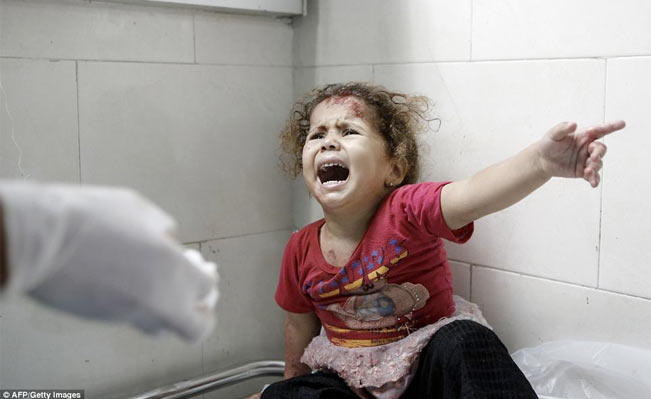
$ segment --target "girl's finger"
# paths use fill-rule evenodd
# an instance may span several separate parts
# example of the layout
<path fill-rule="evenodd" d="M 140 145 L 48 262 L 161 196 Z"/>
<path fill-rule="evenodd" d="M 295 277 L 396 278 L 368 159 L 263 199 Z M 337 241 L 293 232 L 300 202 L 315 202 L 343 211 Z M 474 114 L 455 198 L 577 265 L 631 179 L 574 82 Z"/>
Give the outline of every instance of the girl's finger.
<path fill-rule="evenodd" d="M 590 158 L 595 158 L 597 157 L 602 158 L 606 155 L 607 149 L 606 145 L 601 142 L 594 141 L 588 145 L 588 153 L 590 154 Z"/>
<path fill-rule="evenodd" d="M 559 141 L 563 139 L 567 136 L 575 131 L 577 127 L 577 124 L 573 122 L 561 122 L 555 126 L 547 133 L 548 137 L 555 141 Z"/>
<path fill-rule="evenodd" d="M 575 173 L 576 178 L 581 176 L 581 174 L 582 170 L 587 166 L 589 155 L 588 147 L 587 146 L 584 146 L 580 147 L 576 156 Z"/>
<path fill-rule="evenodd" d="M 600 181 L 600 175 L 597 173 L 595 173 L 594 176 L 594 184 L 593 182 L 592 187 L 596 187 L 595 188 L 599 185 Z"/>
<path fill-rule="evenodd" d="M 585 171 L 589 169 L 593 171 L 597 172 L 601 170 L 603 166 L 603 163 L 601 159 L 593 160 L 594 159 L 589 159 L 586 165 Z"/>
<path fill-rule="evenodd" d="M 597 187 L 600 181 L 600 177 L 599 174 L 592 169 L 586 168 L 585 171 L 584 179 L 590 183 L 590 184 L 593 188 Z"/>
<path fill-rule="evenodd" d="M 622 129 L 626 126 L 625 122 L 622 120 L 618 120 L 604 124 L 595 126 L 588 128 L 583 131 L 583 136 L 584 142 L 592 142 L 601 138 L 606 135 Z"/>

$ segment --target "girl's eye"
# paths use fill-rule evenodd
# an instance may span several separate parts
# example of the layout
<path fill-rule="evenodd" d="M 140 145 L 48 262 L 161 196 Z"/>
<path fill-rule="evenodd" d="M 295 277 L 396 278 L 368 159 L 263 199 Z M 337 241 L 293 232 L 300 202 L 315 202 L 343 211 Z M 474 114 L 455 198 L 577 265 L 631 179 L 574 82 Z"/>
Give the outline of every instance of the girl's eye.
<path fill-rule="evenodd" d="M 320 132 L 315 132 L 309 136 L 309 140 L 320 139 L 322 139 L 324 137 L 324 133 Z"/>
<path fill-rule="evenodd" d="M 347 129 L 343 131 L 343 136 L 345 136 L 353 134 L 358 134 L 360 133 L 353 129 Z"/>

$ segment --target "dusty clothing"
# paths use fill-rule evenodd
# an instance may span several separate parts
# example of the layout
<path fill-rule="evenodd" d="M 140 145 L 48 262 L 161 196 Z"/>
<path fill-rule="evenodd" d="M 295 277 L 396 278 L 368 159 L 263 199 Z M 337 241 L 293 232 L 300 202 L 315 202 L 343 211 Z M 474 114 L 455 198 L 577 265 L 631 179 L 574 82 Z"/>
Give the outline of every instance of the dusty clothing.
<path fill-rule="evenodd" d="M 442 239 L 463 243 L 472 236 L 473 223 L 452 232 L 444 221 L 440 204 L 441 190 L 446 183 L 421 183 L 400 187 L 387 196 L 379 206 L 359 244 L 344 267 L 331 266 L 324 258 L 320 244 L 320 230 L 325 222 L 321 220 L 307 226 L 292 235 L 285 250 L 279 282 L 275 297 L 278 304 L 287 311 L 297 313 L 315 312 L 322 324 L 329 340 L 336 346 L 354 348 L 378 346 L 401 340 L 416 330 L 432 324 L 444 317 L 450 317 L 455 310 L 452 295 L 452 280 Z"/>
<path fill-rule="evenodd" d="M 334 345 L 323 335 L 314 338 L 304 351 L 301 361 L 309 366 L 314 370 L 324 370 L 333 371 L 343 378 L 350 387 L 357 388 L 364 388 L 376 398 L 385 399 L 392 399 L 399 398 L 406 389 L 415 376 L 421 350 L 427 345 L 438 330 L 453 322 L 463 320 L 470 320 L 485 326 L 489 326 L 477 306 L 455 295 L 456 310 L 454 314 L 413 332 L 399 341 L 380 346 L 359 348 L 347 348 Z"/>
<path fill-rule="evenodd" d="M 491 330 L 477 323 L 467 320 L 457 320 L 441 328 L 431 339 L 422 351 L 414 375 L 414 379 L 404 393 L 396 398 L 407 399 L 429 398 L 434 399 L 533 399 L 537 397 L 527 380 L 512 360 L 503 344 Z M 272 384 L 263 392 L 262 399 L 355 399 L 361 397 L 369 397 L 369 393 L 351 389 L 341 377 L 331 372 L 321 371 Z"/>

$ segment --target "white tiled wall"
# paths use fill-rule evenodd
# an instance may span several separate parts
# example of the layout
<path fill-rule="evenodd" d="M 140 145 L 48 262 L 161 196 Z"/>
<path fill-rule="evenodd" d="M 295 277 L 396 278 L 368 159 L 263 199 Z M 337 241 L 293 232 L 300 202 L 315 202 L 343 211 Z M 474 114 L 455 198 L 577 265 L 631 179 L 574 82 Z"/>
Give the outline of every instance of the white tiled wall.
<path fill-rule="evenodd" d="M 151 337 L 144 335 L 127 326 L 82 320 L 64 313 L 40 306 L 29 299 L 24 298 L 0 304 L 1 325 L 0 342 L 0 387 L 7 389 L 18 389 L 37 386 L 53 389 L 84 389 L 87 398 L 119 398 L 168 384 L 184 378 L 201 375 L 203 371 L 202 356 L 203 349 L 201 345 L 191 345 L 170 336 Z"/>
<path fill-rule="evenodd" d="M 189 345 L 173 336 L 148 337 L 127 326 L 85 321 L 39 306 L 27 298 L 0 303 L 0 388 L 78 388 L 91 398 L 118 398 L 253 360 L 282 358 L 282 315 L 273 299 L 283 249 L 293 224 L 291 212 L 291 185 L 276 167 L 277 136 L 293 98 L 292 63 L 293 29 L 287 20 L 258 16 L 237 16 L 192 9 L 71 0 L 45 1 L 0 0 L 0 176 L 45 181 L 61 181 L 130 186 L 143 193 L 179 220 L 181 242 L 188 243 L 219 264 L 221 299 L 216 330 L 203 345 Z M 220 397 L 241 398 L 258 390 L 262 385 L 239 385 L 222 392 Z"/>
<path fill-rule="evenodd" d="M 226 64 L 292 66 L 292 48 L 293 30 L 289 21 L 278 21 L 263 17 L 256 17 L 205 13 L 195 16 L 196 42 L 196 55 L 198 63 L 213 64 L 228 63 Z"/>
<path fill-rule="evenodd" d="M 469 176 L 487 166 L 515 153 L 541 136 L 545 129 L 560 121 L 572 118 L 592 123 L 598 122 L 603 118 L 604 62 L 593 60 L 570 60 L 572 61 L 418 64 L 375 66 L 375 82 L 400 90 L 425 94 L 437 102 L 436 115 L 441 118 L 440 129 L 424 138 L 429 148 L 424 168 L 424 179 L 438 181 L 459 179 Z M 552 182 L 517 206 L 479 221 L 474 239 L 462 247 L 449 245 L 449 254 L 452 258 L 475 264 L 498 265 L 503 268 L 593 286 L 598 283 L 596 274 L 600 196 L 598 190 L 592 190 L 587 183 L 558 180 Z M 550 250 L 549 235 L 559 239 L 553 249 L 557 256 L 553 261 L 546 257 Z M 557 215 L 552 218 L 548 217 L 551 210 Z"/>
<path fill-rule="evenodd" d="M 290 231 L 280 231 L 271 233 L 252 235 L 246 237 L 211 241 L 202 244 L 202 252 L 205 257 L 227 267 L 222 268 L 221 279 L 221 298 L 217 310 L 219 334 L 214 334 L 204 342 L 204 369 L 209 370 L 218 370 L 244 363 L 264 359 L 283 360 L 283 330 L 284 312 L 274 304 L 273 298 L 280 269 L 280 261 L 286 242 L 289 238 Z M 262 388 L 265 382 L 270 382 L 268 378 L 244 382 L 245 387 L 237 386 L 222 389 L 205 395 L 205 399 L 240 398 L 236 395 L 246 392 L 252 393 Z"/>
<path fill-rule="evenodd" d="M 349 65 L 375 63 L 420 62 L 451 60 L 468 60 L 470 56 L 470 29 L 471 25 L 470 0 L 459 0 L 455 1 L 435 0 L 393 1 L 360 0 L 353 3 L 345 0 L 331 0 L 329 1 L 309 1 L 308 6 L 308 16 L 296 21 L 296 61 L 298 66 Z"/>
<path fill-rule="evenodd" d="M 649 311 L 649 300 L 534 277 L 524 276 L 495 269 L 472 266 L 472 300 L 482 308 L 485 316 L 510 350 L 538 345 L 543 342 L 560 339 L 605 341 L 651 349 L 651 336 L 647 333 L 651 327 L 651 320 L 646 316 Z"/>
<path fill-rule="evenodd" d="M 601 188 L 593 189 L 585 182 L 557 178 L 512 208 L 477 221 L 474 238 L 468 244 L 448 246 L 456 292 L 480 304 L 490 322 L 511 350 L 555 339 L 604 340 L 650 348 L 646 315 L 651 311 L 651 273 L 646 260 L 651 257 L 648 206 L 651 201 L 651 183 L 645 160 L 651 144 L 647 132 L 651 127 L 646 109 L 651 101 L 651 6 L 646 0 L 606 1 L 495 1 L 427 2 L 376 1 L 310 0 L 307 17 L 295 22 L 295 90 L 300 93 L 322 83 L 364 79 L 410 93 L 427 95 L 435 102 L 434 115 L 442 120 L 439 130 L 424 135 L 424 180 L 451 180 L 464 178 L 522 149 L 558 122 L 573 120 L 584 126 L 614 119 L 626 119 L 629 127 L 604 139 L 608 147 Z M 294 219 L 299 226 L 320 217 L 320 209 L 297 182 L 294 191 Z M 358 68 L 372 73 L 360 75 Z"/>
<path fill-rule="evenodd" d="M 593 191 L 585 182 L 556 179 L 513 208 L 477 222 L 475 237 L 465 246 L 448 246 L 456 293 L 479 304 L 492 325 L 511 350 L 555 339 L 596 339 L 650 348 L 646 315 L 651 311 L 651 273 L 647 268 L 650 184 L 645 161 L 649 146 L 647 106 L 651 99 L 651 7 L 646 0 L 605 1 L 445 1 L 309 0 L 307 16 L 291 21 L 258 16 L 236 16 L 190 9 L 68 0 L 0 0 L 0 176 L 5 177 L 126 185 L 137 188 L 180 220 L 181 239 L 220 264 L 222 294 L 216 331 L 202 346 L 188 346 L 172 336 L 147 337 L 127 327 L 87 322 L 40 307 L 28 299 L 0 303 L 0 388 L 40 386 L 86 389 L 88 397 L 119 397 L 250 360 L 282 357 L 281 313 L 271 300 L 281 257 L 289 231 L 321 216 L 320 208 L 307 194 L 300 180 L 292 185 L 276 169 L 276 138 L 293 99 L 316 85 L 337 81 L 368 81 L 431 97 L 442 127 L 425 137 L 424 178 L 430 180 L 459 179 L 514 153 L 561 120 L 574 120 L 583 125 L 618 118 L 627 119 L 628 129 L 604 140 L 609 146 L 602 187 Z M 254 386 L 229 388 L 218 397 L 237 398 L 258 388 Z"/>
<path fill-rule="evenodd" d="M 453 278 L 454 294 L 460 296 L 466 300 L 470 300 L 471 296 L 471 265 L 455 261 L 451 261 L 449 262 Z"/>
<path fill-rule="evenodd" d="M 498 2 L 487 0 L 473 0 L 472 60 L 502 59 L 563 58 L 628 56 L 649 54 L 651 50 L 651 40 L 648 21 L 651 17 L 651 3 L 643 0 L 625 0 L 614 2 L 607 0 L 506 0 Z"/>
<path fill-rule="evenodd" d="M 52 180 L 79 181 L 78 127 L 77 120 L 75 63 L 70 61 L 30 60 L 1 58 L 0 63 L 0 73 L 2 88 L 0 92 L 0 112 L 2 116 L 0 120 L 0 168 L 3 177 L 31 177 Z"/>
<path fill-rule="evenodd" d="M 277 190 L 290 185 L 276 166 L 276 134 L 282 124 L 292 93 L 291 69 L 286 68 L 120 63 L 78 62 L 80 147 L 83 183 L 122 184 L 137 187 L 183 222 L 181 226 L 181 239 L 186 242 L 269 231 L 289 227 L 290 207 L 288 196 Z"/>
<path fill-rule="evenodd" d="M 638 58 L 617 58 L 608 61 L 608 76 L 606 118 L 622 117 L 627 121 L 628 126 L 625 132 L 607 137 L 605 142 L 609 146 L 608 165 L 604 175 L 603 206 L 601 238 L 602 243 L 600 275 L 600 287 L 618 292 L 628 293 L 651 299 L 651 270 L 649 266 L 651 233 L 647 226 L 651 223 L 651 214 L 648 210 L 651 198 L 651 176 L 648 171 L 647 156 L 651 147 L 651 138 L 648 134 L 651 129 L 651 120 L 647 110 L 651 100 L 651 56 Z"/>
<path fill-rule="evenodd" d="M 3 39 L 0 45 L 0 53 L 5 57 L 14 57 L 58 59 L 141 61 L 160 62 L 190 63 L 194 62 L 193 30 L 193 15 L 189 10 L 128 6 L 117 4 L 71 0 L 49 1 L 45 0 L 19 1 L 8 0 L 3 2 L 2 24 L 3 28 Z"/>

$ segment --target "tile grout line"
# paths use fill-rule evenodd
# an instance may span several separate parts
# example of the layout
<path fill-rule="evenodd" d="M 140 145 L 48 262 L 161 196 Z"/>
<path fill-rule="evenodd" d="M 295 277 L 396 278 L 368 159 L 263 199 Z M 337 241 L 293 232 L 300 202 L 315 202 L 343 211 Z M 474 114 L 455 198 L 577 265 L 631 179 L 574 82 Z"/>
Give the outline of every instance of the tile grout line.
<path fill-rule="evenodd" d="M 196 41 L 196 14 L 193 10 L 192 16 L 193 34 L 193 52 L 194 64 L 197 64 L 197 60 Z"/>
<path fill-rule="evenodd" d="M 242 238 L 251 236 L 268 234 L 273 233 L 285 231 L 291 232 L 295 230 L 292 226 L 288 226 L 288 227 L 271 230 L 258 232 L 249 233 L 245 233 L 238 235 L 220 237 L 210 238 L 203 239 L 184 242 L 180 243 L 183 245 L 199 244 L 201 248 L 204 242 L 205 243 L 212 241 L 224 240 L 229 239 Z"/>
<path fill-rule="evenodd" d="M 470 26 L 469 47 L 469 59 L 468 57 L 469 62 L 472 62 L 473 42 L 473 34 L 474 14 L 474 10 L 475 0 L 470 0 Z"/>
<path fill-rule="evenodd" d="M 80 116 L 80 111 L 79 88 L 79 62 L 75 60 L 75 72 L 76 94 L 76 105 L 77 127 L 78 151 L 78 167 L 79 183 L 82 184 L 82 168 L 81 149 Z"/>
<path fill-rule="evenodd" d="M 473 270 L 474 266 L 475 265 L 471 264 L 469 266 L 470 271 L 469 276 L 469 301 L 472 302 L 473 284 Z"/>
<path fill-rule="evenodd" d="M 476 63 L 518 62 L 572 61 L 589 60 L 595 61 L 616 58 L 651 58 L 650 54 L 641 54 L 639 55 L 626 55 L 622 56 L 614 55 L 602 55 L 567 57 L 522 58 L 486 59 L 460 59 L 438 60 L 414 61 L 376 62 L 372 61 L 356 63 L 342 64 L 301 65 L 300 68 L 335 68 L 374 65 L 381 66 L 395 66 L 431 64 L 453 64 Z"/>
<path fill-rule="evenodd" d="M 291 64 L 283 65 L 220 63 L 196 63 L 192 61 L 140 60 L 67 58 L 36 57 L 14 56 L 0 56 L 0 59 L 35 60 L 56 62 L 63 61 L 72 61 L 114 63 L 136 64 L 175 65 L 200 65 L 234 67 L 254 67 L 277 68 L 336 68 L 374 65 L 375 66 L 395 66 L 416 65 L 439 64 L 491 63 L 524 62 L 564 61 L 597 60 L 605 60 L 607 56 L 596 56 L 549 58 L 509 59 L 488 59 L 470 60 L 466 59 L 450 60 L 404 61 L 406 62 L 368 62 L 349 64 L 315 65 L 307 65 L 299 66 Z M 633 55 L 631 56 L 613 56 L 609 58 L 651 58 L 651 55 Z"/>
<path fill-rule="evenodd" d="M 204 339 L 201 343 L 201 366 L 202 374 L 204 375 L 206 374 L 205 367 L 205 341 Z M 203 254 L 202 250 L 203 246 L 202 242 L 198 242 L 197 244 L 199 248 L 198 249 L 199 254 Z M 202 395 L 203 399 L 204 395 Z"/>
<path fill-rule="evenodd" d="M 244 64 L 212 63 L 208 62 L 204 63 L 196 63 L 192 61 L 187 62 L 177 61 L 163 61 L 149 60 L 151 61 L 133 60 L 105 59 L 96 59 L 54 58 L 32 57 L 0 56 L 0 60 L 22 60 L 39 61 L 62 62 L 82 62 L 107 63 L 130 64 L 155 65 L 197 66 L 238 67 L 265 68 L 275 68 L 279 69 L 292 68 L 295 66 L 288 64 L 289 65 Z"/>
<path fill-rule="evenodd" d="M 522 272 L 507 270 L 494 266 L 476 264 L 472 264 L 473 268 L 476 267 L 503 273 L 515 275 L 521 277 L 525 277 L 543 281 L 543 282 L 547 282 L 561 284 L 573 287 L 586 289 L 614 295 L 619 295 L 624 297 L 642 300 L 649 302 L 651 302 L 651 297 L 646 297 L 638 295 L 607 289 L 582 284 L 574 282 L 570 282 L 562 280 L 530 274 Z M 454 260 L 458 263 L 463 261 Z"/>
<path fill-rule="evenodd" d="M 204 375 L 206 374 L 205 367 L 205 339 L 201 344 L 201 366 L 202 374 Z"/>
<path fill-rule="evenodd" d="M 597 287 L 601 288 L 600 274 L 601 262 L 602 246 L 603 212 L 604 191 L 605 177 L 605 168 L 602 167 L 601 173 L 600 196 L 598 235 L 597 271 Z M 606 122 L 607 87 L 608 83 L 608 59 L 604 59 L 604 92 L 602 110 L 602 123 Z M 604 145 L 606 140 L 606 136 L 603 139 Z"/>

